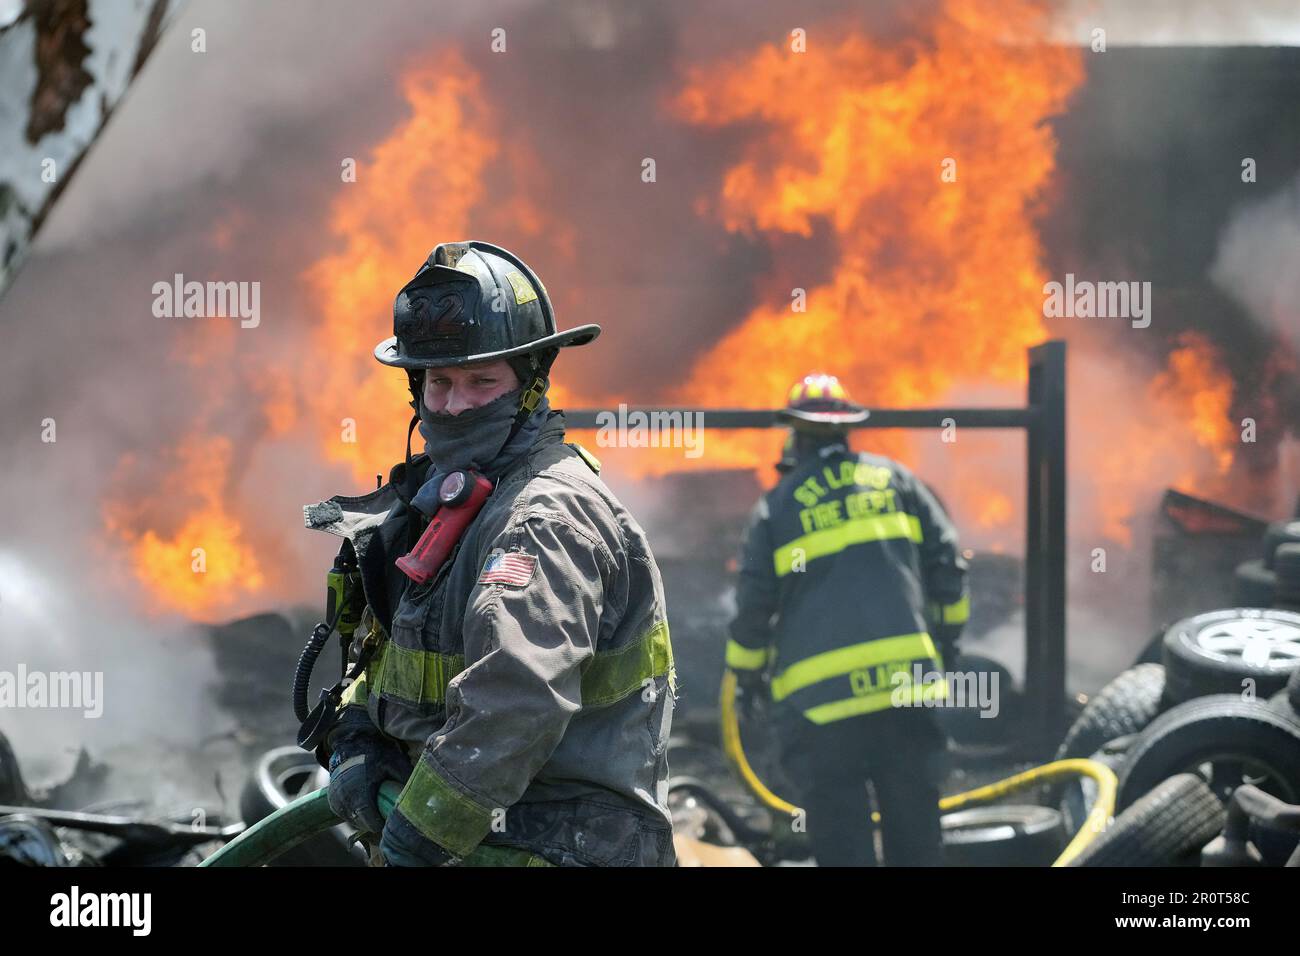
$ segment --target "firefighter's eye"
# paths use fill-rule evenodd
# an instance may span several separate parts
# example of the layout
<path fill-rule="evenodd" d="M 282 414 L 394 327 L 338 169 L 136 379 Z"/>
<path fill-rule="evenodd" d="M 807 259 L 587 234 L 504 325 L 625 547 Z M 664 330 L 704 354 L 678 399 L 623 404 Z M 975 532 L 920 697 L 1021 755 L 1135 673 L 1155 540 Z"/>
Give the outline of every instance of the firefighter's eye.
<path fill-rule="evenodd" d="M 477 377 L 474 381 L 475 384 L 479 386 L 490 387 L 496 385 L 498 380 L 490 377 Z"/>
<path fill-rule="evenodd" d="M 444 387 L 449 384 L 449 380 L 445 378 L 437 377 L 428 380 L 426 384 L 430 384 L 436 387 Z"/>

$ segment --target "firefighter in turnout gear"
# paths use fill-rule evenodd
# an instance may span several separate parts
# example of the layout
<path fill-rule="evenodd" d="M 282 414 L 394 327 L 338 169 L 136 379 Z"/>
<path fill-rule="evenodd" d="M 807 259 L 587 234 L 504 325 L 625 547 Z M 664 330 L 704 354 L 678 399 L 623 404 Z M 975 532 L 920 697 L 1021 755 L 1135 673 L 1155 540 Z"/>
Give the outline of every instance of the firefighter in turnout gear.
<path fill-rule="evenodd" d="M 756 504 L 747 530 L 739 575 L 737 610 L 726 649 L 726 667 L 736 676 L 741 714 L 752 713 L 755 698 L 770 698 L 769 713 L 784 767 L 804 811 L 813 853 L 820 865 L 875 865 L 874 832 L 865 784 L 870 781 L 881 820 L 884 861 L 890 865 L 942 865 L 942 840 L 937 807 L 947 745 L 932 706 L 947 694 L 947 683 L 935 676 L 952 656 L 969 608 L 965 562 L 958 551 L 955 529 L 934 496 L 903 465 L 883 457 L 848 450 L 848 427 L 868 417 L 833 376 L 811 374 L 793 387 L 781 417 L 791 424 L 791 436 L 781 459 L 781 481 Z"/>
<path fill-rule="evenodd" d="M 643 530 L 599 477 L 599 461 L 579 446 L 565 442 L 563 413 L 550 409 L 546 397 L 551 363 L 561 347 L 587 344 L 601 331 L 595 324 L 558 332 L 546 290 L 529 267 L 504 249 L 481 242 L 440 244 L 395 300 L 394 335 L 374 349 L 379 362 L 406 370 L 425 452 L 397 464 L 383 488 L 363 497 L 337 497 L 305 508 L 307 525 L 343 537 L 354 552 L 366 604 L 352 644 L 352 658 L 365 669 L 341 697 L 339 716 L 317 754 L 330 766 L 330 806 L 372 840 L 388 865 L 673 865 L 674 855 L 667 804 L 667 745 L 676 690 L 661 577 Z M 405 785 L 386 821 L 376 804 L 379 786 L 390 778 Z M 454 541 L 445 536 L 458 521 L 465 526 Z"/>

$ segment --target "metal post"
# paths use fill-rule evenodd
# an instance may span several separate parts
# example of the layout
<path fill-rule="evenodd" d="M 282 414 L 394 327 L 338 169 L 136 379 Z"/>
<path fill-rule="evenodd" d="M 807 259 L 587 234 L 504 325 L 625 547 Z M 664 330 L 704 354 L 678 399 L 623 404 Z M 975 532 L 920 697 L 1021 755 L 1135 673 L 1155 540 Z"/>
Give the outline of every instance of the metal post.
<path fill-rule="evenodd" d="M 1030 349 L 1028 405 L 1037 412 L 1028 429 L 1027 456 L 1028 469 L 1025 572 L 1026 680 L 1027 725 L 1041 732 L 1040 746 L 1051 748 L 1060 738 L 1065 717 L 1066 669 L 1066 545 L 1065 342 L 1051 341 Z"/>

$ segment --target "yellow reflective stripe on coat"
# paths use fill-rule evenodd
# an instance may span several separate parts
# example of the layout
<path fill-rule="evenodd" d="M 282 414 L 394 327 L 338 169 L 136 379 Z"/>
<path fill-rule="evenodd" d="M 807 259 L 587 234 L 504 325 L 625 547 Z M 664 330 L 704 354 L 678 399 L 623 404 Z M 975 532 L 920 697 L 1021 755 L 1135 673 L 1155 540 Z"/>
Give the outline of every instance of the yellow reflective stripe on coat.
<path fill-rule="evenodd" d="M 923 540 L 919 517 L 903 512 L 855 516 L 836 526 L 806 534 L 775 550 L 774 555 L 775 572 L 778 577 L 790 573 L 797 556 L 807 561 L 839 552 L 853 545 L 868 542 L 903 538 L 919 543 Z"/>
<path fill-rule="evenodd" d="M 364 707 L 367 703 L 368 693 L 368 685 L 365 671 L 344 689 L 340 697 L 340 709 L 347 706 L 356 705 Z"/>
<path fill-rule="evenodd" d="M 755 670 L 763 668 L 767 663 L 769 652 L 766 648 L 757 650 L 744 647 L 735 641 L 730 639 L 726 642 L 725 661 L 726 667 L 735 670 Z"/>
<path fill-rule="evenodd" d="M 389 639 L 383 642 L 377 657 L 368 667 L 369 693 L 375 695 L 383 694 L 406 702 L 440 704 L 445 702 L 447 687 L 451 679 L 465 668 L 463 655 L 452 655 L 398 646 Z"/>
<path fill-rule="evenodd" d="M 928 606 L 930 617 L 935 624 L 965 624 L 969 621 L 970 605 L 969 594 L 967 593 L 960 599 L 952 604 L 944 605 L 937 602 L 930 602 Z"/>
<path fill-rule="evenodd" d="M 581 676 L 583 706 L 599 706 L 617 701 L 643 688 L 646 681 L 667 675 L 671 691 L 675 694 L 675 672 L 668 624 L 662 621 L 652 626 L 642 637 L 619 649 L 597 653 L 587 663 Z M 385 640 L 376 659 L 367 669 L 369 680 L 368 694 L 383 694 L 406 702 L 440 704 L 445 702 L 449 682 L 466 667 L 463 656 L 406 648 Z M 364 694 L 367 687 L 357 692 Z"/>
<path fill-rule="evenodd" d="M 965 593 L 957 602 L 941 606 L 941 620 L 943 624 L 963 624 L 969 622 L 970 604 L 969 594 Z"/>
<path fill-rule="evenodd" d="M 552 867 L 556 866 L 544 858 L 527 850 L 500 845 L 481 843 L 457 865 L 464 867 Z"/>
<path fill-rule="evenodd" d="M 643 688 L 646 681 L 667 675 L 671 692 L 675 693 L 675 673 L 668 625 L 664 620 L 656 623 L 640 638 L 619 649 L 596 653 L 586 665 L 581 678 L 582 706 L 599 706 L 615 702 Z"/>
<path fill-rule="evenodd" d="M 400 812 L 422 835 L 459 857 L 469 856 L 492 827 L 493 817 L 491 810 L 481 806 L 450 784 L 430 762 L 427 756 L 422 756 L 417 762 L 398 799 L 394 812 Z"/>
<path fill-rule="evenodd" d="M 868 695 L 849 698 L 813 707 L 804 711 L 804 716 L 815 724 L 824 724 L 851 717 L 897 707 L 924 706 L 927 701 L 936 701 L 948 697 L 947 679 L 919 684 L 905 684 L 887 691 L 881 691 Z"/>
<path fill-rule="evenodd" d="M 864 668 L 928 658 L 937 659 L 938 655 L 932 640 L 926 632 L 878 639 L 818 654 L 790 665 L 772 680 L 772 696 L 778 701 L 801 689 L 831 678 L 843 676 Z"/>

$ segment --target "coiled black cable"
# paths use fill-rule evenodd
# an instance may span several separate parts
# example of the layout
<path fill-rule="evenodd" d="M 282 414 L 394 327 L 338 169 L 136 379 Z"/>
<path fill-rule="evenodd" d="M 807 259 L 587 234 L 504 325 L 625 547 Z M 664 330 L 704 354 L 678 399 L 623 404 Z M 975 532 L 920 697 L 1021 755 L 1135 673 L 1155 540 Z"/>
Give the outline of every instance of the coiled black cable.
<path fill-rule="evenodd" d="M 318 657 L 338 623 L 342 610 L 341 606 L 328 623 L 321 622 L 315 627 L 298 660 L 293 681 L 292 700 L 295 715 L 300 723 L 305 722 L 308 716 L 308 695 L 312 673 Z"/>

